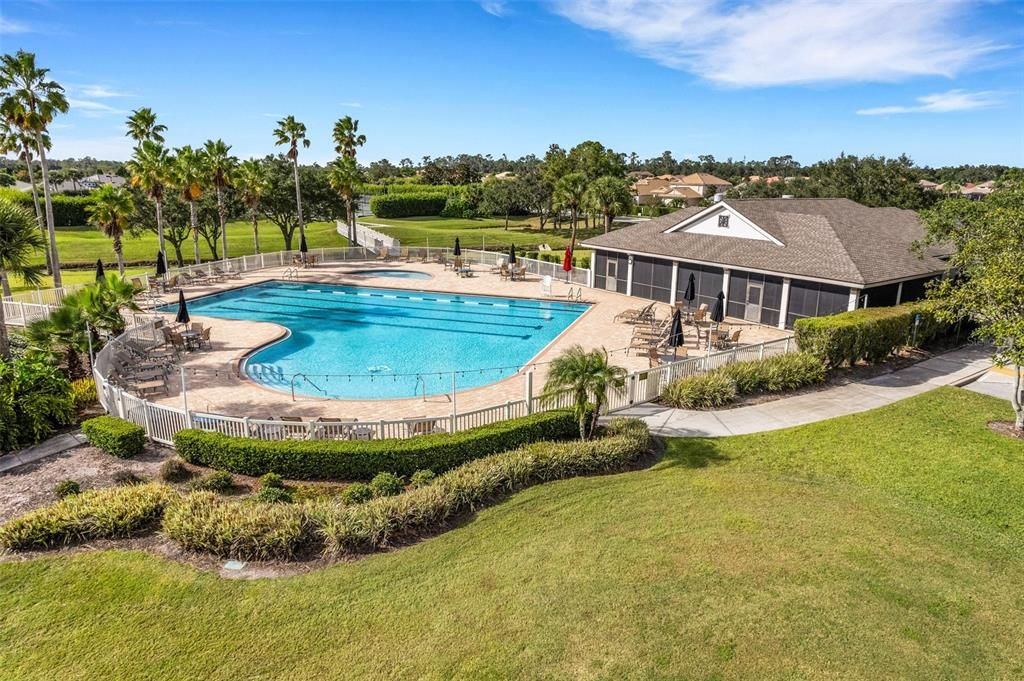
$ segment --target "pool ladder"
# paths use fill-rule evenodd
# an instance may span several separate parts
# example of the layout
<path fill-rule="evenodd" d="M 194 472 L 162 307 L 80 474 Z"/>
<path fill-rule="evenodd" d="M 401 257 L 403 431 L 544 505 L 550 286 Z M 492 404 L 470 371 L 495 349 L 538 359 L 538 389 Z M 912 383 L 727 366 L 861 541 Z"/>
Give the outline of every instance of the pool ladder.
<path fill-rule="evenodd" d="M 570 287 L 566 296 L 568 301 L 582 302 L 582 295 L 583 291 L 582 287 L 576 288 Z"/>
<path fill-rule="evenodd" d="M 292 267 L 287 268 L 285 271 L 283 276 L 285 280 L 290 279 L 295 279 L 297 280 L 299 276 L 299 272 L 298 268 Z"/>

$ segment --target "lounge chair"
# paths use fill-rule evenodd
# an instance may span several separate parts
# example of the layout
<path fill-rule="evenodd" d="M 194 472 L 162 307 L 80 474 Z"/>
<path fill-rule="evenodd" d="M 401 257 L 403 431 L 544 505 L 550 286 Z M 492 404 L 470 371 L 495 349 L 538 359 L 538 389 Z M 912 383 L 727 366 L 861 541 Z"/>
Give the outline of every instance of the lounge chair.
<path fill-rule="evenodd" d="M 410 436 L 427 435 L 446 431 L 438 424 L 437 419 L 425 419 L 413 422 L 409 424 L 409 432 Z"/>
<path fill-rule="evenodd" d="M 166 395 L 170 393 L 165 380 L 150 380 L 137 383 L 132 386 L 138 397 L 144 397 L 148 395 L 162 393 Z"/>
<path fill-rule="evenodd" d="M 635 324 L 640 322 L 649 321 L 653 318 L 653 310 L 656 303 L 652 303 L 642 308 L 627 309 L 614 316 L 613 321 Z"/>
<path fill-rule="evenodd" d="M 410 251 L 409 247 L 401 247 L 400 252 L 400 259 L 406 262 L 411 262 Z"/>
<path fill-rule="evenodd" d="M 548 252 L 552 251 L 552 249 L 549 244 L 545 243 L 544 244 L 540 244 L 538 247 L 538 251 Z"/>

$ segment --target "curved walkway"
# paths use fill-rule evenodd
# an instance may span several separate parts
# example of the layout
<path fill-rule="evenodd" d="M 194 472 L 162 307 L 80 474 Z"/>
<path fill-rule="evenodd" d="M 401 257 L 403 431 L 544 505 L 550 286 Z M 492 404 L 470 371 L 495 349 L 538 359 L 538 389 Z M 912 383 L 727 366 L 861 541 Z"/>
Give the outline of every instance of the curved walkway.
<path fill-rule="evenodd" d="M 648 424 L 653 434 L 666 437 L 718 437 L 763 432 L 801 425 L 876 408 L 946 385 L 963 385 L 985 373 L 991 366 L 991 347 L 972 345 L 943 354 L 891 373 L 828 389 L 733 409 L 706 411 L 675 409 L 654 404 L 638 405 L 614 414 L 642 419 Z"/>

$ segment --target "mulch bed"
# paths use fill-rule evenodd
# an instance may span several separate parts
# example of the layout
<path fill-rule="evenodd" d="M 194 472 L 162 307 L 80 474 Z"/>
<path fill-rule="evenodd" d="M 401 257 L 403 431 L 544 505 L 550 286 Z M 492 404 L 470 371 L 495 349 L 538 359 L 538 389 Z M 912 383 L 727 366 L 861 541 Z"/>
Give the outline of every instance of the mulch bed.
<path fill-rule="evenodd" d="M 987 424 L 991 430 L 1001 435 L 1011 438 L 1024 440 L 1024 430 L 1018 430 L 1014 427 L 1014 423 L 999 421 L 994 421 Z"/>

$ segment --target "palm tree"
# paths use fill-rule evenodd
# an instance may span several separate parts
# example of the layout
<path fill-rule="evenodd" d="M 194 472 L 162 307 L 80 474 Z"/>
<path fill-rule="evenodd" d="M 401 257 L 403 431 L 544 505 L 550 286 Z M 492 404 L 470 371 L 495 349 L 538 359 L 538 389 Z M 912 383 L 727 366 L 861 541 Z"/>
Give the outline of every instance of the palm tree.
<path fill-rule="evenodd" d="M 8 200 L 0 200 L 0 282 L 4 296 L 12 295 L 8 276 L 15 273 L 31 286 L 41 284 L 42 267 L 29 263 L 34 252 L 45 248 L 46 243 L 36 226 L 31 214 Z M 0 300 L 0 358 L 10 358 L 10 352 L 3 304 Z"/>
<path fill-rule="evenodd" d="M 347 115 L 335 122 L 332 135 L 335 142 L 335 150 L 343 159 L 350 159 L 357 172 L 358 168 L 355 163 L 357 148 L 365 144 L 366 136 L 358 133 L 359 121 Z M 354 191 L 358 183 L 351 183 L 347 186 L 352 188 L 352 196 L 346 196 L 344 192 L 342 194 L 346 201 L 346 212 L 349 242 L 355 246 L 355 230 L 353 206 Z M 346 174 L 351 175 L 351 170 L 345 170 Z"/>
<path fill-rule="evenodd" d="M 608 232 L 615 217 L 631 207 L 633 200 L 627 182 L 623 179 L 612 176 L 603 176 L 596 179 L 587 189 L 586 202 L 590 206 L 604 217 L 604 232 Z"/>
<path fill-rule="evenodd" d="M 57 113 L 66 113 L 69 107 L 61 86 L 56 82 L 47 79 L 48 69 L 41 69 L 36 67 L 34 54 L 19 50 L 16 55 L 3 55 L 0 65 L 0 83 L 7 94 L 0 108 L 7 120 L 13 120 L 17 126 L 34 137 L 41 166 L 47 228 L 50 245 L 50 257 L 55 288 L 63 288 L 57 251 L 53 210 L 43 136 L 47 133 L 47 127 Z"/>
<path fill-rule="evenodd" d="M 621 367 L 610 364 L 607 351 L 603 348 L 587 351 L 576 344 L 562 353 L 552 361 L 541 397 L 543 403 L 555 406 L 564 395 L 572 396 L 574 413 L 579 421 L 580 437 L 584 441 L 594 432 L 601 411 L 604 405 L 608 390 L 621 390 L 625 384 L 626 371 Z"/>
<path fill-rule="evenodd" d="M 302 210 L 298 160 L 298 146 L 300 142 L 304 148 L 309 148 L 310 142 L 306 137 L 306 125 L 299 122 L 292 116 L 288 116 L 279 121 L 273 133 L 276 139 L 275 145 L 290 145 L 286 155 L 293 163 L 296 196 L 297 214 L 300 232 L 300 242 L 304 235 L 304 223 Z"/>
<path fill-rule="evenodd" d="M 165 189 L 170 182 L 175 161 L 160 143 L 144 139 L 136 148 L 133 156 L 125 165 L 130 175 L 130 183 L 141 188 L 153 201 L 155 205 L 158 240 L 158 247 L 166 262 L 166 256 L 164 244 L 164 226 L 162 209 Z"/>
<path fill-rule="evenodd" d="M 38 225 L 43 236 L 47 233 L 44 215 L 39 203 L 38 190 L 34 176 L 33 165 L 34 153 L 32 149 L 34 145 L 34 139 L 4 118 L 0 118 L 0 155 L 16 154 L 18 159 L 26 164 L 33 200 L 33 205 Z M 50 135 L 44 135 L 43 144 L 48 151 L 51 147 Z M 47 250 L 47 271 L 49 271 L 49 254 Z"/>
<path fill-rule="evenodd" d="M 221 230 L 222 240 L 223 259 L 228 260 L 228 250 L 225 209 L 223 201 L 223 190 L 232 184 L 232 175 L 237 165 L 238 161 L 236 157 L 229 155 L 231 147 L 219 139 L 215 141 L 209 139 L 204 146 L 204 151 L 207 169 L 216 193 L 219 225 Z"/>
<path fill-rule="evenodd" d="M 359 187 L 364 181 L 363 175 L 354 158 L 345 156 L 340 156 L 329 164 L 327 171 L 327 179 L 332 188 L 339 192 L 345 202 L 349 228 L 348 232 L 350 245 L 355 245 L 354 232 L 354 226 L 352 220 L 354 200 Z"/>
<path fill-rule="evenodd" d="M 181 194 L 181 199 L 189 204 L 190 214 L 190 224 L 193 236 L 195 264 L 201 263 L 201 257 L 199 247 L 199 232 L 196 202 L 202 195 L 202 184 L 207 176 L 207 170 L 203 153 L 187 145 L 176 150 L 176 156 L 172 172 L 174 184 Z"/>
<path fill-rule="evenodd" d="M 113 240 L 113 247 L 117 260 L 119 273 L 122 277 L 125 271 L 122 244 L 122 239 L 127 221 L 134 211 L 135 207 L 131 194 L 124 188 L 111 185 L 103 185 L 92 194 L 93 203 L 86 207 L 89 223 L 96 226 L 109 238 Z"/>
<path fill-rule="evenodd" d="M 162 134 L 167 130 L 167 126 L 157 123 L 157 116 L 150 108 L 146 107 L 132 111 L 126 122 L 128 130 L 127 136 L 135 140 L 139 146 L 146 141 L 150 141 L 163 144 L 165 140 Z"/>
<path fill-rule="evenodd" d="M 583 203 L 587 187 L 586 176 L 582 173 L 569 173 L 558 179 L 554 191 L 556 200 L 561 207 L 569 209 L 571 221 L 571 231 L 570 250 L 575 250 L 576 231 L 579 211 Z"/>
<path fill-rule="evenodd" d="M 245 160 L 240 164 L 235 174 L 235 185 L 239 192 L 242 200 L 250 211 L 252 221 L 255 253 L 260 254 L 259 235 L 259 208 L 261 200 L 271 189 L 270 177 L 267 167 L 255 159 Z"/>

